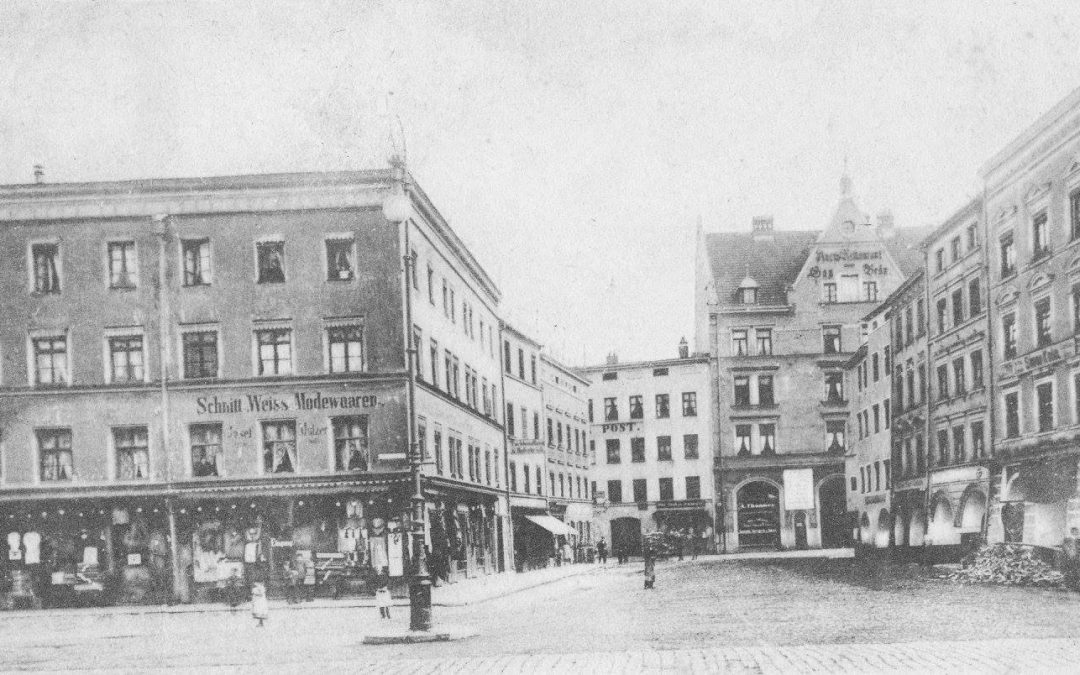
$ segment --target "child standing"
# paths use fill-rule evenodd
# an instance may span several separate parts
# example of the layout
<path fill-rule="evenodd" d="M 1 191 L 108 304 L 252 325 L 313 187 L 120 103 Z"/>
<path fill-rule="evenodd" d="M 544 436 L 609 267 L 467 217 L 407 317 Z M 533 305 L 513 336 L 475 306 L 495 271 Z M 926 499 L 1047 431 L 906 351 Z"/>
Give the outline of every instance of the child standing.
<path fill-rule="evenodd" d="M 268 605 L 264 583 L 255 582 L 252 587 L 252 615 L 257 621 L 257 627 L 264 627 L 264 621 L 268 619 Z"/>
<path fill-rule="evenodd" d="M 376 599 L 376 603 L 379 609 L 381 618 L 390 619 L 391 597 L 389 587 L 389 580 L 388 567 L 383 567 L 382 571 L 378 579 L 378 587 L 375 595 Z"/>

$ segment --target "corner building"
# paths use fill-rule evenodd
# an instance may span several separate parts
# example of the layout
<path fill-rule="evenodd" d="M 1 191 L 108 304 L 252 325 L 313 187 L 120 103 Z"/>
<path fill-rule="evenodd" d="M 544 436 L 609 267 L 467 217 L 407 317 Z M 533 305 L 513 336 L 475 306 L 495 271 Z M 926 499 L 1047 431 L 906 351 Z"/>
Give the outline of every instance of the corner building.
<path fill-rule="evenodd" d="M 774 231 L 772 218 L 755 218 L 751 233 L 712 233 L 699 236 L 695 309 L 697 342 L 716 357 L 713 384 L 720 433 L 719 500 L 723 508 L 722 538 L 725 551 L 760 549 L 837 547 L 847 545 L 852 529 L 846 506 L 844 466 L 851 408 L 843 391 L 844 367 L 859 345 L 861 319 L 917 268 L 922 256 L 911 245 L 917 232 L 895 228 L 891 214 L 881 213 L 876 226 L 859 210 L 851 195 L 851 182 L 845 176 L 837 209 L 824 231 Z"/>
<path fill-rule="evenodd" d="M 9 264 L 0 273 L 4 321 L 0 331 L 1 516 L 9 549 L 5 571 L 45 604 L 73 602 L 88 584 L 116 603 L 210 600 L 230 577 L 266 582 L 273 594 L 281 590 L 283 563 L 298 556 L 310 561 L 307 586 L 365 593 L 383 566 L 398 583 L 411 567 L 408 457 L 411 425 L 423 456 L 432 570 L 446 579 L 503 569 L 508 507 L 500 491 L 503 435 L 498 406 L 497 289 L 417 185 L 400 171 L 376 171 L 0 187 L 0 245 Z M 407 196 L 405 212 L 388 222 L 383 203 L 394 192 Z M 410 405 L 408 337 L 418 345 L 414 405 Z"/>

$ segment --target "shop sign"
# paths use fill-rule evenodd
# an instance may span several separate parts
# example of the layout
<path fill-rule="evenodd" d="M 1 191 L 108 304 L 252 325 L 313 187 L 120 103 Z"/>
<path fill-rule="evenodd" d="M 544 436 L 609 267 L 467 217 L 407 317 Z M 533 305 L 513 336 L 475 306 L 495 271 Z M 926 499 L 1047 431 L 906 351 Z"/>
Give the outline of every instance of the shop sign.
<path fill-rule="evenodd" d="M 1031 354 L 1001 364 L 1001 377 L 1009 377 L 1033 370 L 1052 366 L 1063 360 L 1068 358 L 1077 352 L 1076 342 L 1079 338 L 1073 338 Z"/>
<path fill-rule="evenodd" d="M 662 510 L 689 509 L 705 509 L 705 500 L 701 499 L 687 499 L 685 500 L 663 500 L 656 502 L 656 510 Z"/>
<path fill-rule="evenodd" d="M 865 505 L 871 505 L 881 503 L 885 503 L 886 499 L 886 495 L 882 494 L 878 494 L 867 497 L 863 500 Z"/>
<path fill-rule="evenodd" d="M 614 422 L 612 423 L 606 423 L 601 425 L 602 429 L 602 433 L 607 433 L 630 432 L 634 431 L 638 428 L 640 428 L 640 422 Z"/>
<path fill-rule="evenodd" d="M 202 415 L 211 415 L 253 413 L 277 413 L 301 410 L 325 410 L 330 411 L 361 408 L 372 408 L 378 406 L 378 397 L 374 395 L 357 395 L 353 394 L 333 395 L 324 395 L 318 391 L 312 392 L 297 392 L 291 397 L 251 394 L 233 397 L 205 396 L 196 398 L 196 413 Z"/>
<path fill-rule="evenodd" d="M 963 467 L 944 470 L 935 470 L 930 479 L 932 485 L 943 485 L 953 483 L 986 481 L 987 475 L 987 469 L 984 467 Z"/>
<path fill-rule="evenodd" d="M 813 485 L 813 469 L 786 469 L 783 473 L 784 497 L 784 506 L 786 510 L 798 510 L 813 509 L 815 505 Z"/>

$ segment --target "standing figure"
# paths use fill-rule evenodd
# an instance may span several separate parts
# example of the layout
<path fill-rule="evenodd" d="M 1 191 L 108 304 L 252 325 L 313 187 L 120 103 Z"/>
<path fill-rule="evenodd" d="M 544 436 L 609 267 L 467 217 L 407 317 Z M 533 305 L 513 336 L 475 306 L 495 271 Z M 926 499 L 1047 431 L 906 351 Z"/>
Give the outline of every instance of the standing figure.
<path fill-rule="evenodd" d="M 263 627 L 265 622 L 268 618 L 269 613 L 265 585 L 259 582 L 252 584 L 251 596 L 252 594 L 252 616 L 258 622 L 256 627 Z"/>
<path fill-rule="evenodd" d="M 605 539 L 602 536 L 597 545 L 597 551 L 599 562 L 606 565 L 607 559 L 607 544 Z"/>
<path fill-rule="evenodd" d="M 287 560 L 283 566 L 283 570 L 286 583 L 286 599 L 288 604 L 295 604 L 299 602 L 299 586 L 301 579 L 301 570 L 298 570 L 297 561 L 291 561 Z"/>
<path fill-rule="evenodd" d="M 1064 539 L 1062 548 L 1064 555 L 1064 581 L 1066 586 L 1071 590 L 1076 591 L 1080 591 L 1080 528 L 1074 527 L 1070 529 L 1070 534 Z"/>
<path fill-rule="evenodd" d="M 646 548 L 643 552 L 644 562 L 644 589 L 650 589 L 654 588 L 655 578 L 655 556 L 650 548 Z"/>
<path fill-rule="evenodd" d="M 381 618 L 390 619 L 391 597 L 389 586 L 389 572 L 388 567 L 383 567 L 377 581 L 378 585 L 375 596 L 376 598 L 376 604 L 379 609 Z"/>

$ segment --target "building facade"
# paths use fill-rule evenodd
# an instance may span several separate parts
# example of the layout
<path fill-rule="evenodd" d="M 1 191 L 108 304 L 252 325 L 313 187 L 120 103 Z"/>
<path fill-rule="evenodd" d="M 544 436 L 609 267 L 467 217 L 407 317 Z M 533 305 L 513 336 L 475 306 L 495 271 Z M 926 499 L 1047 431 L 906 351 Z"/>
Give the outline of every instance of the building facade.
<path fill-rule="evenodd" d="M 613 357 L 604 365 L 585 368 L 580 371 L 589 381 L 589 417 L 596 446 L 596 461 L 593 473 L 599 527 L 612 551 L 634 556 L 641 552 L 643 536 L 651 532 L 679 533 L 710 551 L 715 524 L 712 441 L 712 413 L 709 407 L 710 376 L 709 359 L 706 355 L 690 355 L 684 341 L 679 358 L 621 364 Z"/>
<path fill-rule="evenodd" d="M 775 231 L 771 218 L 756 218 L 751 232 L 700 235 L 696 286 L 697 342 L 715 356 L 714 390 L 720 433 L 720 479 L 717 490 L 723 512 L 722 538 L 725 550 L 828 547 L 847 545 L 852 528 L 847 511 L 844 470 L 850 403 L 840 392 L 845 366 L 859 345 L 861 319 L 918 267 L 921 257 L 911 244 L 918 233 L 894 227 L 891 215 L 884 211 L 874 226 L 852 199 L 850 180 L 844 177 L 841 199 L 828 226 L 821 232 Z"/>
<path fill-rule="evenodd" d="M 274 593 L 282 586 L 283 563 L 298 556 L 310 562 L 308 584 L 334 575 L 362 589 L 384 567 L 399 580 L 411 567 L 410 442 L 424 454 L 425 534 L 434 571 L 445 578 L 496 571 L 507 564 L 508 514 L 502 469 L 503 431 L 499 406 L 498 290 L 417 185 L 399 170 L 94 183 L 17 185 L 0 188 L 0 243 L 12 263 L 0 273 L 5 321 L 0 329 L 0 426 L 0 521 L 7 523 L 7 573 L 32 584 L 37 598 L 61 602 L 89 583 L 119 602 L 207 600 L 230 577 L 267 582 Z M 384 207 L 392 194 L 401 194 L 392 219 Z"/>

